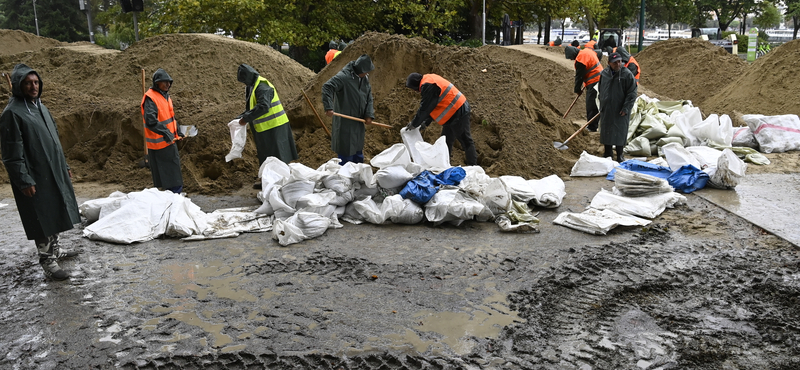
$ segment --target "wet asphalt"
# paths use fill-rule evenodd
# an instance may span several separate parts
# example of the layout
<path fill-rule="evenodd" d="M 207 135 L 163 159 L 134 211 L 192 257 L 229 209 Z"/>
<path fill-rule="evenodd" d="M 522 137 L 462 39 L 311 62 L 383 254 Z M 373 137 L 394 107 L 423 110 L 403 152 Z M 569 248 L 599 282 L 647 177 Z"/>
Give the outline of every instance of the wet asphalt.
<path fill-rule="evenodd" d="M 558 210 L 537 209 L 540 233 L 502 233 L 494 223 L 466 222 L 461 225 L 350 225 L 328 231 L 321 237 L 283 248 L 267 233 L 244 234 L 236 238 L 189 242 L 168 238 L 130 245 L 115 245 L 81 238 L 81 226 L 62 235 L 62 246 L 82 251 L 82 255 L 61 264 L 71 273 L 68 282 L 47 282 L 36 262 L 33 243 L 26 240 L 12 199 L 1 199 L 3 259 L 0 263 L 0 348 L 6 348 L 0 369 L 129 368 L 411 369 L 642 368 L 754 368 L 765 363 L 770 369 L 797 365 L 798 314 L 785 311 L 798 302 L 797 237 L 790 211 L 756 212 L 762 200 L 770 200 L 770 209 L 793 206 L 791 189 L 781 187 L 764 194 L 762 182 L 789 183 L 794 177 L 751 176 L 735 191 L 705 191 L 687 197 L 687 204 L 668 210 L 648 228 L 617 228 L 605 236 L 589 235 L 551 223 L 563 211 L 581 212 L 600 188 L 612 189 L 613 183 L 601 178 L 576 178 L 566 182 L 568 195 Z M 188 196 L 205 211 L 259 204 L 254 196 Z M 723 302 L 709 300 L 716 284 L 730 292 L 742 287 L 754 290 L 773 279 L 770 297 L 738 294 Z M 744 271 L 730 279 L 697 268 L 713 265 L 713 271 Z M 679 320 L 679 314 L 700 307 L 712 313 Z M 769 324 L 757 323 L 758 309 L 771 314 Z M 748 346 L 730 346 L 730 336 L 747 339 Z M 662 305 L 652 305 L 646 298 L 662 297 Z"/>

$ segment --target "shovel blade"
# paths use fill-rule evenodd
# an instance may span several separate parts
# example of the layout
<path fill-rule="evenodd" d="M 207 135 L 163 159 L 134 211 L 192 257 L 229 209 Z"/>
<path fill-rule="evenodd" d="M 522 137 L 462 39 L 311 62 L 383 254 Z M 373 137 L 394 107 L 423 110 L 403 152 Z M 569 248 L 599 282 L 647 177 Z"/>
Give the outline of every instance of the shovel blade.
<path fill-rule="evenodd" d="M 569 149 L 566 144 L 567 143 L 555 142 L 553 144 L 555 148 L 561 150 L 565 150 Z"/>

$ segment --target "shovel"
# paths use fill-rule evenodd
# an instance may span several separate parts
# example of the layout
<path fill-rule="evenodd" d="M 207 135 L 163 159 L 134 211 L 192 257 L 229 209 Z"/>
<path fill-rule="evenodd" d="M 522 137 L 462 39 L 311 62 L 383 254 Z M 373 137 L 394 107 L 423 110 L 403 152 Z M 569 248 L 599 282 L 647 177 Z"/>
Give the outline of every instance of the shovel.
<path fill-rule="evenodd" d="M 352 120 L 358 121 L 366 124 L 366 121 L 363 119 L 350 116 L 334 112 L 333 115 Z M 376 122 L 371 122 L 371 125 L 373 125 L 386 128 L 391 128 L 391 126 L 389 125 L 384 124 Z"/>
<path fill-rule="evenodd" d="M 571 104 L 568 109 L 565 113 L 562 118 L 566 118 L 566 117 L 569 113 L 577 101 L 584 91 L 586 87 L 585 85 L 584 85 L 581 90 L 580 93 L 578 93 L 576 97 Z"/>
<path fill-rule="evenodd" d="M 143 130 L 143 135 L 144 155 L 143 159 L 138 162 L 138 168 L 150 168 L 149 163 L 148 154 L 147 143 L 144 126 L 142 126 Z M 141 68 L 141 75 L 142 89 L 143 97 L 146 93 L 145 70 Z"/>
<path fill-rule="evenodd" d="M 596 119 L 599 117 L 600 113 L 597 113 L 593 118 L 588 121 L 567 139 L 564 143 L 556 142 L 553 143 L 554 147 L 560 150 L 567 150 L 568 148 L 567 143 L 583 130 L 591 123 Z"/>

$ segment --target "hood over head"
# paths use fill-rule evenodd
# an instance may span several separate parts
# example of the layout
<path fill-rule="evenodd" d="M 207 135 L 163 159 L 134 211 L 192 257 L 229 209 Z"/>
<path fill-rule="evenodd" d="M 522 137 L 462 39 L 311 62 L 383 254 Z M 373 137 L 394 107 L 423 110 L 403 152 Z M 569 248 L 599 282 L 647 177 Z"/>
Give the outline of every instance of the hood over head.
<path fill-rule="evenodd" d="M 336 49 L 338 45 L 337 42 L 333 41 L 330 41 L 328 46 L 330 50 L 331 49 Z"/>
<path fill-rule="evenodd" d="M 368 73 L 375 69 L 370 57 L 366 54 L 362 54 L 353 64 L 353 69 L 356 74 Z"/>
<path fill-rule="evenodd" d="M 152 80 L 153 84 L 153 88 L 156 89 L 158 88 L 157 83 L 158 82 L 162 81 L 166 81 L 172 83 L 173 81 L 166 71 L 160 68 L 153 74 Z"/>
<path fill-rule="evenodd" d="M 621 57 L 623 61 L 623 62 L 627 63 L 630 59 L 630 54 L 625 48 L 619 47 L 618 49 L 617 47 L 617 52 Z"/>
<path fill-rule="evenodd" d="M 25 98 L 22 92 L 21 87 L 21 82 L 30 74 L 35 74 L 39 81 L 39 92 L 36 98 L 37 99 L 41 97 L 43 89 L 43 82 L 41 78 L 37 72 L 30 67 L 24 64 L 17 64 L 12 72 L 10 77 L 12 84 L 12 92 L 13 96 L 21 99 Z"/>
<path fill-rule="evenodd" d="M 253 86 L 259 77 L 259 73 L 252 67 L 246 64 L 242 64 L 238 67 L 237 78 L 238 81 L 243 83 L 248 86 Z"/>
<path fill-rule="evenodd" d="M 579 52 L 579 51 L 576 47 L 572 46 L 566 46 L 565 49 L 565 56 L 566 58 L 571 60 L 575 60 Z"/>
<path fill-rule="evenodd" d="M 347 44 L 342 41 L 340 42 L 339 42 L 338 46 L 338 50 L 343 51 L 347 46 Z"/>
<path fill-rule="evenodd" d="M 420 86 L 421 80 L 423 76 L 421 74 L 414 72 L 416 73 L 411 73 L 407 78 L 405 85 L 407 87 L 416 91 L 420 91 Z"/>

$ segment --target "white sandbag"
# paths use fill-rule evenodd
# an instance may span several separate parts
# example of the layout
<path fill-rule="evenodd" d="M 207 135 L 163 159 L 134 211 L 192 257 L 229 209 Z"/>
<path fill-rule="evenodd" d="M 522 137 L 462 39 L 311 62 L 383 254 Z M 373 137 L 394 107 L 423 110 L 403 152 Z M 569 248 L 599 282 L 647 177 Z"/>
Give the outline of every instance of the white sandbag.
<path fill-rule="evenodd" d="M 355 210 L 364 220 L 373 224 L 381 224 L 385 223 L 386 219 L 380 207 L 375 202 L 371 197 L 366 197 L 366 198 L 352 202 Z"/>
<path fill-rule="evenodd" d="M 351 189 L 342 193 L 337 193 L 337 196 L 328 203 L 335 206 L 344 206 L 351 202 L 356 198 L 354 194 L 354 190 Z"/>
<path fill-rule="evenodd" d="M 490 210 L 493 215 L 503 214 L 509 209 L 511 202 L 511 196 L 504 183 L 498 178 L 490 178 L 486 187 L 478 199 L 482 203 Z"/>
<path fill-rule="evenodd" d="M 657 157 L 649 161 L 646 161 L 649 163 L 664 167 L 669 167 L 669 165 L 667 161 L 663 158 L 661 157 Z"/>
<path fill-rule="evenodd" d="M 280 189 L 281 196 L 284 202 L 290 207 L 296 209 L 297 200 L 306 195 L 312 194 L 314 190 L 315 182 L 307 180 L 301 180 L 284 184 Z"/>
<path fill-rule="evenodd" d="M 499 226 L 500 230 L 504 232 L 529 233 L 539 233 L 538 222 L 524 222 L 514 223 L 505 215 L 498 215 L 495 219 L 495 223 Z"/>
<path fill-rule="evenodd" d="M 667 133 L 665 138 L 678 138 L 682 141 L 680 143 L 685 146 L 685 145 L 689 145 L 689 141 L 684 133 L 681 129 L 679 125 L 673 124 L 669 129 Z M 674 122 L 674 119 L 671 115 L 670 119 Z M 667 143 L 657 145 L 661 146 Z"/>
<path fill-rule="evenodd" d="M 300 163 L 295 162 L 293 163 L 289 163 L 288 165 L 290 169 L 290 175 L 288 179 L 284 182 L 287 183 L 298 181 L 310 181 L 315 183 L 321 180 L 321 178 L 327 175 L 327 173 L 313 169 L 304 165 Z"/>
<path fill-rule="evenodd" d="M 336 158 L 332 158 L 327 161 L 317 168 L 317 171 L 322 172 L 326 174 L 331 174 L 336 173 L 343 167 L 340 163 L 341 159 L 337 157 Z M 351 161 L 347 163 L 352 163 Z"/>
<path fill-rule="evenodd" d="M 527 180 L 535 194 L 534 198 L 532 200 L 535 205 L 548 208 L 556 208 L 560 206 L 564 197 L 566 194 L 564 181 L 556 175 L 550 175 L 550 176 L 537 180 Z"/>
<path fill-rule="evenodd" d="M 399 165 L 405 167 L 411 162 L 411 157 L 405 144 L 401 143 L 397 143 L 388 148 L 372 158 L 370 161 L 370 165 L 377 168 L 382 169 L 389 166 Z"/>
<path fill-rule="evenodd" d="M 266 200 L 271 191 L 273 186 L 278 185 L 283 185 L 291 174 L 291 168 L 286 163 L 275 157 L 267 157 L 262 163 L 259 168 L 258 176 L 261 180 L 262 188 L 259 199 Z"/>
<path fill-rule="evenodd" d="M 645 115 L 639 125 L 639 129 L 643 131 L 640 137 L 644 137 L 649 140 L 661 138 L 667 134 L 667 128 L 663 121 L 656 116 L 650 115 Z"/>
<path fill-rule="evenodd" d="M 381 206 L 382 212 L 387 219 L 396 224 L 416 224 L 422 221 L 424 215 L 424 211 L 421 206 L 409 199 L 404 199 L 398 194 L 396 194 L 385 198 Z"/>
<path fill-rule="evenodd" d="M 280 185 L 274 185 L 268 196 L 268 200 L 271 206 L 276 214 L 280 212 L 283 213 L 293 214 L 297 211 L 295 208 L 287 204 L 283 198 Z"/>
<path fill-rule="evenodd" d="M 606 235 L 612 229 L 618 226 L 645 226 L 651 223 L 651 221 L 637 217 L 631 216 L 621 215 L 610 210 L 599 210 L 590 208 L 581 213 L 563 212 L 552 223 L 560 225 L 595 235 Z"/>
<path fill-rule="evenodd" d="M 694 146 L 692 147 L 684 148 L 696 158 L 700 165 L 698 168 L 710 174 L 710 170 L 711 171 L 718 166 L 717 165 L 719 158 L 722 154 L 722 151 L 720 150 L 705 146 Z"/>
<path fill-rule="evenodd" d="M 696 138 L 702 142 L 706 142 L 710 144 L 727 147 L 731 146 L 731 142 L 733 134 L 732 121 L 728 115 L 719 116 L 716 114 L 710 114 L 706 119 L 691 128 L 691 132 Z"/>
<path fill-rule="evenodd" d="M 680 111 L 676 111 L 671 114 L 672 119 L 684 135 L 685 139 L 684 144 L 685 146 L 700 145 L 700 141 L 692 132 L 692 127 L 699 124 L 703 121 L 700 109 L 696 107 L 684 106 Z"/>
<path fill-rule="evenodd" d="M 267 232 L 273 230 L 273 217 L 253 212 L 251 208 L 243 207 L 239 208 L 219 209 L 207 214 L 205 219 L 208 225 L 201 235 L 194 235 L 181 239 L 184 241 L 192 241 L 221 238 L 226 237 L 234 237 L 246 232 Z"/>
<path fill-rule="evenodd" d="M 759 144 L 752 130 L 748 127 L 735 127 L 733 133 L 731 145 L 735 147 L 746 147 L 755 149 L 759 149 Z"/>
<path fill-rule="evenodd" d="M 425 216 L 427 220 L 437 224 L 449 221 L 464 220 L 470 220 L 477 217 L 479 221 L 486 221 L 492 217 L 490 210 L 485 205 L 469 196 L 455 187 L 447 187 L 439 190 L 429 202 L 425 206 Z"/>
<path fill-rule="evenodd" d="M 305 236 L 300 228 L 293 224 L 289 219 L 285 220 L 276 219 L 274 222 L 273 231 L 273 239 L 277 240 L 281 246 L 286 246 L 292 244 L 298 243 L 305 240 Z"/>
<path fill-rule="evenodd" d="M 91 224 L 99 219 L 102 208 L 105 206 L 115 202 L 119 202 L 123 199 L 127 199 L 127 194 L 117 191 L 115 191 L 106 198 L 102 198 L 85 201 L 79 207 L 80 214 L 87 219 L 87 223 Z"/>
<path fill-rule="evenodd" d="M 629 155 L 638 156 L 643 156 L 648 157 L 652 155 L 651 150 L 651 144 L 648 138 L 640 136 L 633 139 L 625 146 L 624 151 L 626 153 Z"/>
<path fill-rule="evenodd" d="M 474 198 L 479 199 L 484 192 L 490 181 L 491 177 L 485 174 L 485 172 L 483 168 L 479 166 L 466 166 L 462 167 L 465 171 L 465 178 L 459 183 L 458 187 Z"/>
<path fill-rule="evenodd" d="M 669 184 L 667 180 L 646 174 L 628 170 L 621 168 L 617 168 L 614 176 L 615 188 L 624 196 L 635 197 L 646 196 L 671 192 L 675 190 Z"/>
<path fill-rule="evenodd" d="M 337 173 L 326 176 L 322 178 L 322 183 L 325 188 L 330 189 L 338 193 L 344 193 L 352 190 L 352 178 Z"/>
<path fill-rule="evenodd" d="M 607 176 L 610 171 L 618 164 L 610 158 L 604 158 L 592 155 L 583 150 L 578 160 L 573 166 L 571 170 L 570 176 L 575 177 Z"/>
<path fill-rule="evenodd" d="M 113 212 L 102 217 L 94 223 L 86 227 L 83 232 L 83 236 L 93 240 L 100 240 L 114 243 L 127 244 L 152 240 L 165 233 L 168 221 L 169 208 L 173 201 L 173 196 L 181 196 L 168 191 L 161 191 L 152 188 L 139 192 L 129 193 L 127 198 L 120 202 L 120 207 Z"/>
<path fill-rule="evenodd" d="M 506 188 L 513 199 L 524 203 L 528 202 L 536 196 L 536 193 L 529 182 L 519 176 L 507 176 L 500 176 L 499 179 L 505 184 Z"/>
<path fill-rule="evenodd" d="M 623 215 L 637 216 L 651 219 L 656 217 L 662 213 L 667 208 L 671 208 L 676 204 L 685 202 L 686 198 L 681 194 L 674 192 L 634 198 L 616 195 L 602 188 L 595 196 L 590 203 L 590 207 L 596 209 L 603 210 L 607 209 Z"/>
<path fill-rule="evenodd" d="M 323 216 L 319 214 L 308 212 L 298 212 L 289 220 L 301 230 L 306 239 L 312 239 L 321 236 L 331 226 L 331 218 Z"/>
<path fill-rule="evenodd" d="M 188 199 L 177 194 L 173 195 L 173 201 L 169 208 L 169 217 L 166 230 L 165 235 L 171 237 L 185 237 L 202 234 L 208 226 L 206 220 L 206 214 L 200 208 Z"/>
<path fill-rule="evenodd" d="M 744 177 L 748 165 L 743 161 L 730 149 L 725 149 L 719 157 L 716 169 L 710 176 L 708 184 L 716 188 L 729 189 L 736 187 Z"/>
<path fill-rule="evenodd" d="M 681 145 L 676 143 L 670 143 L 661 147 L 661 150 L 665 158 L 669 165 L 669 167 L 673 172 L 685 165 L 690 164 L 700 169 L 701 165 L 700 163 L 694 155 Z"/>
<path fill-rule="evenodd" d="M 403 165 L 393 165 L 382 168 L 375 173 L 374 177 L 376 182 L 380 187 L 392 189 L 402 187 L 414 176 L 408 172 Z"/>
<path fill-rule="evenodd" d="M 228 123 L 232 144 L 231 149 L 225 157 L 226 162 L 229 162 L 234 159 L 241 158 L 242 156 L 242 152 L 244 148 L 246 143 L 247 131 L 247 125 L 239 125 L 239 119 L 234 119 Z"/>
<path fill-rule="evenodd" d="M 656 143 L 656 145 L 660 147 L 666 145 L 666 144 L 675 143 L 682 145 L 683 145 L 684 142 L 682 137 L 676 137 L 664 136 L 659 139 Z"/>
<path fill-rule="evenodd" d="M 339 169 L 336 173 L 342 176 L 349 178 L 351 182 L 352 189 L 356 183 L 361 183 L 369 187 L 375 187 L 374 175 L 371 165 L 364 163 L 360 163 L 348 162 Z"/>
<path fill-rule="evenodd" d="M 317 193 L 308 194 L 303 196 L 296 201 L 295 207 L 298 211 L 302 209 L 309 208 L 314 208 L 327 206 L 337 195 L 333 190 L 326 189 Z"/>
<path fill-rule="evenodd" d="M 795 150 L 800 150 L 800 118 L 796 115 L 788 114 L 786 115 L 767 116 L 761 115 L 743 115 L 743 119 L 751 129 L 758 143 L 762 153 L 783 152 Z"/>
<path fill-rule="evenodd" d="M 423 168 L 437 173 L 445 170 L 451 167 L 449 157 L 449 151 L 446 142 L 445 136 L 440 136 L 433 145 L 427 143 L 423 141 L 415 143 L 415 148 L 421 158 L 415 158 L 415 162 L 419 163 Z"/>
<path fill-rule="evenodd" d="M 400 133 L 403 144 L 405 145 L 407 149 L 412 161 L 419 164 L 424 163 L 420 160 L 422 160 L 422 156 L 416 147 L 416 143 L 420 142 L 424 143 L 424 139 L 423 139 L 419 128 L 409 130 L 405 127 L 401 129 Z"/>

